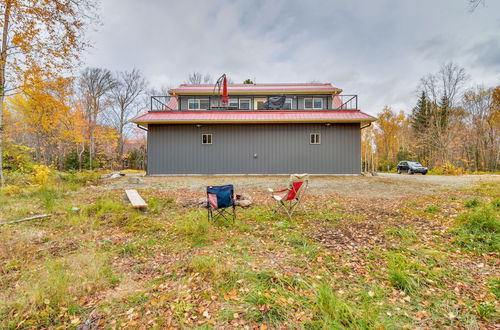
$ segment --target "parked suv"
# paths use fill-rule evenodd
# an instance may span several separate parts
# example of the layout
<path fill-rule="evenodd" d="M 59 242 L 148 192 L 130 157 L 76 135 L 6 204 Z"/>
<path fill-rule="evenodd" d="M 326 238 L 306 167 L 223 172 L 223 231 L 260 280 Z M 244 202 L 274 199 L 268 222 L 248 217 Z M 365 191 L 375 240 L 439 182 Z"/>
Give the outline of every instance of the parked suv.
<path fill-rule="evenodd" d="M 397 173 L 400 174 L 404 172 L 407 172 L 408 174 L 421 173 L 424 175 L 428 172 L 428 168 L 423 166 L 419 162 L 409 161 L 401 161 L 397 166 Z"/>

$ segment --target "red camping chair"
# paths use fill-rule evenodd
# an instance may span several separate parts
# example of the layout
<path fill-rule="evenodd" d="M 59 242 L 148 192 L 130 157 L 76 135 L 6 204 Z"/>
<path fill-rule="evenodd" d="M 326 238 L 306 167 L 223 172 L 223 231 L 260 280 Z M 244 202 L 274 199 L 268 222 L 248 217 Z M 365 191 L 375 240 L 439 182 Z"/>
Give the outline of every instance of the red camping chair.
<path fill-rule="evenodd" d="M 289 188 L 281 190 L 276 191 L 270 188 L 267 190 L 271 193 L 271 197 L 277 202 L 278 206 L 273 212 L 276 213 L 284 210 L 291 220 L 293 214 L 298 206 L 301 206 L 305 213 L 307 212 L 304 206 L 301 202 L 301 200 L 307 190 L 309 178 L 307 174 L 295 174 L 290 176 Z"/>

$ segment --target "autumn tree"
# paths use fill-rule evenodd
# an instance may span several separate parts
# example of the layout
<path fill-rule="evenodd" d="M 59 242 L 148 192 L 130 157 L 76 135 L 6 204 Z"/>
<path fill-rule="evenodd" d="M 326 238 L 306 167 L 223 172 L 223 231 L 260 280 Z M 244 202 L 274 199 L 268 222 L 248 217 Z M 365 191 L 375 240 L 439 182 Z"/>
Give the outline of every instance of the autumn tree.
<path fill-rule="evenodd" d="M 39 67 L 49 74 L 71 68 L 87 44 L 84 38 L 84 34 L 89 23 L 95 19 L 96 0 L 81 0 L 77 1 L 55 0 L 34 1 L 30 0 L 0 0 L 0 14 L 2 18 L 0 22 L 1 33 L 0 48 L 0 184 L 4 184 L 2 141 L 4 99 L 7 93 L 16 91 L 22 81 L 23 72 L 30 68 Z"/>
<path fill-rule="evenodd" d="M 118 135 L 117 146 L 117 158 L 121 161 L 123 157 L 124 136 L 126 132 L 125 127 L 129 124 L 129 120 L 141 110 L 139 105 L 140 97 L 144 92 L 147 86 L 146 80 L 144 78 L 138 70 L 135 69 L 129 72 L 125 71 L 116 74 L 116 84 L 111 90 L 111 98 L 112 102 L 108 116 L 110 122 L 116 129 Z"/>
<path fill-rule="evenodd" d="M 383 169 L 391 169 L 397 164 L 399 152 L 408 150 L 409 142 L 409 121 L 403 110 L 396 114 L 390 107 L 386 106 L 382 111 L 382 112 L 377 115 L 378 119 L 375 123 L 374 135 L 374 139 L 378 156 L 379 166 Z"/>
<path fill-rule="evenodd" d="M 47 80 L 41 75 L 39 70 L 31 70 L 26 72 L 26 77 L 23 84 L 23 92 L 10 97 L 8 104 L 12 111 L 18 115 L 19 120 L 14 124 L 17 130 L 24 133 L 31 138 L 31 143 L 34 147 L 36 160 L 48 165 L 53 164 L 60 164 L 59 160 L 64 156 L 64 149 L 62 146 L 66 140 L 64 137 L 72 134 L 63 123 L 69 116 L 71 107 L 70 100 L 72 93 L 72 78 L 67 78 L 58 76 Z"/>
<path fill-rule="evenodd" d="M 493 89 L 486 89 L 482 87 L 477 87 L 468 91 L 464 95 L 463 106 L 466 113 L 465 120 L 468 129 L 467 140 L 465 144 L 465 149 L 467 152 L 467 157 L 471 164 L 474 170 L 486 170 L 493 171 L 497 170 L 500 158 L 500 146 L 499 142 L 500 124 L 500 107 L 499 100 L 495 100 L 495 91 L 499 97 L 500 87 Z"/>
<path fill-rule="evenodd" d="M 117 84 L 110 70 L 99 68 L 87 68 L 82 71 L 79 81 L 79 84 L 82 101 L 88 124 L 89 148 L 89 168 L 92 169 L 93 165 L 92 163 L 95 156 L 95 139 L 94 132 L 98 122 L 98 118 L 109 104 L 110 93 Z"/>

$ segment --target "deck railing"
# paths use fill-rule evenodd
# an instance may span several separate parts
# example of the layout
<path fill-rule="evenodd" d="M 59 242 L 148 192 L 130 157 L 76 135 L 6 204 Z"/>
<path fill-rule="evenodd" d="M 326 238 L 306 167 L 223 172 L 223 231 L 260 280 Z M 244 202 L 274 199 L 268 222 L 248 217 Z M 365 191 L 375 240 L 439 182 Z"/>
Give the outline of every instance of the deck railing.
<path fill-rule="evenodd" d="M 323 111 L 334 110 L 358 110 L 358 99 L 357 95 L 347 95 L 342 94 L 333 96 L 331 103 L 331 107 Z M 151 96 L 151 111 L 167 111 L 178 110 L 176 109 L 172 109 L 169 105 L 171 100 L 173 96 L 165 95 L 161 96 Z M 217 111 L 223 110 L 242 111 L 250 111 L 247 109 L 240 109 L 233 107 L 227 107 L 213 106 L 213 104 L 210 110 Z M 296 110 L 305 110 L 300 108 L 298 109 L 291 109 L 291 111 Z M 275 110 L 257 110 L 260 111 L 277 111 Z M 210 100 L 212 97 L 207 96 Z M 180 110 L 186 110 L 185 108 Z"/>
<path fill-rule="evenodd" d="M 164 95 L 162 96 L 151 96 L 151 111 L 166 111 L 177 110 L 175 109 L 171 109 L 168 105 L 172 97 L 173 96 Z"/>

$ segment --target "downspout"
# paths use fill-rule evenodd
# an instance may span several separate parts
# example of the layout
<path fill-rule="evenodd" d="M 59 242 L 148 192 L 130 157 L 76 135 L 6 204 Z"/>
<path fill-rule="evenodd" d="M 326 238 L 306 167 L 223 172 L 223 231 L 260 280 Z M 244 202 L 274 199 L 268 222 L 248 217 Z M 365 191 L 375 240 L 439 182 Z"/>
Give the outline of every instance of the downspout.
<path fill-rule="evenodd" d="M 147 128 L 141 127 L 138 123 L 137 126 L 138 128 L 143 130 L 147 132 L 149 130 Z"/>
<path fill-rule="evenodd" d="M 365 128 L 370 127 L 372 123 L 371 122 L 367 124 L 368 125 L 362 126 L 360 128 L 361 130 Z"/>

